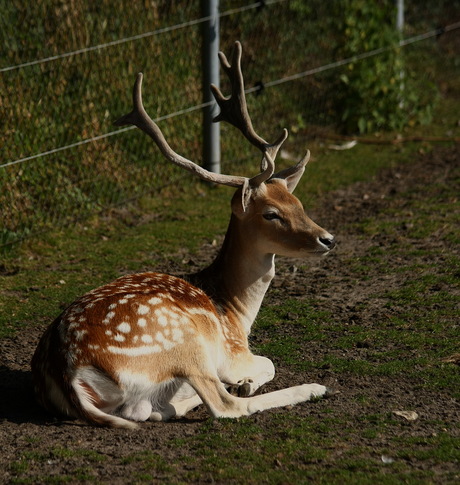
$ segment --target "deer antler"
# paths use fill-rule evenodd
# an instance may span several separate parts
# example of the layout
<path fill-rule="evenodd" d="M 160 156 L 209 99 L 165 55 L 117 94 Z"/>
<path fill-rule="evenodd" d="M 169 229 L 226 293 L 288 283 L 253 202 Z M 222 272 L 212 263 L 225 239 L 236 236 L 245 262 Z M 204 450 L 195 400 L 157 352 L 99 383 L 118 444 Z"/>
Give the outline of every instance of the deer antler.
<path fill-rule="evenodd" d="M 144 108 L 142 100 L 142 86 L 143 74 L 139 73 L 136 80 L 133 91 L 133 110 L 129 113 L 123 116 L 113 123 L 118 126 L 130 124 L 138 127 L 153 139 L 166 159 L 179 166 L 195 174 L 204 180 L 215 183 L 229 186 L 238 187 L 246 185 L 248 180 L 246 177 L 218 174 L 208 171 L 200 166 L 176 153 L 169 145 L 159 127 L 150 117 Z"/>
<path fill-rule="evenodd" d="M 214 183 L 236 187 L 242 187 L 242 203 L 244 210 L 248 202 L 251 194 L 250 189 L 258 187 L 273 175 L 275 166 L 274 160 L 282 144 L 288 136 L 286 128 L 282 134 L 273 144 L 269 144 L 255 132 L 248 113 L 245 95 L 244 82 L 241 67 L 242 48 L 240 42 L 236 42 L 231 65 L 224 54 L 220 51 L 219 56 L 222 67 L 229 77 L 232 87 L 232 95 L 226 99 L 216 86 L 211 85 L 211 89 L 222 112 L 213 121 L 226 121 L 240 130 L 247 139 L 263 153 L 260 173 L 250 179 L 246 177 L 218 174 L 209 171 L 176 153 L 169 145 L 159 127 L 150 117 L 144 108 L 142 98 L 142 83 L 143 77 L 142 72 L 138 74 L 133 90 L 133 110 L 113 123 L 118 126 L 130 124 L 135 125 L 151 137 L 167 160 L 195 174 L 204 180 Z"/>
<path fill-rule="evenodd" d="M 285 128 L 280 137 L 276 140 L 274 144 L 269 144 L 255 132 L 248 112 L 245 94 L 244 81 L 241 66 L 242 48 L 241 43 L 237 41 L 234 48 L 231 65 L 224 53 L 219 52 L 219 57 L 222 68 L 226 73 L 231 83 L 231 97 L 225 98 L 217 86 L 211 84 L 211 89 L 221 111 L 213 120 L 215 122 L 222 121 L 226 121 L 239 129 L 249 142 L 262 151 L 263 155 L 261 166 L 261 173 L 250 180 L 250 186 L 257 186 L 267 180 L 273 175 L 274 169 L 274 161 L 281 146 L 288 136 L 288 132 Z"/>

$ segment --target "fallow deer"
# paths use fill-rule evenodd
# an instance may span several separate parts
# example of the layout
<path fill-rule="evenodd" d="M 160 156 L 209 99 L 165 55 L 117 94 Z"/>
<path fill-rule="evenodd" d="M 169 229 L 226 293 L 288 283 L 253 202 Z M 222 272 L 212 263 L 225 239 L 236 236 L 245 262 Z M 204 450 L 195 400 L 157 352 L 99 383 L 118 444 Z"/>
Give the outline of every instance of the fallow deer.
<path fill-rule="evenodd" d="M 254 396 L 259 388 L 274 377 L 274 367 L 270 359 L 251 354 L 247 338 L 275 271 L 274 256 L 304 257 L 312 254 L 325 255 L 335 246 L 334 237 L 308 218 L 300 202 L 292 193 L 303 173 L 309 158 L 309 152 L 298 164 L 274 174 L 274 158 L 288 134 L 286 129 L 274 144 L 269 144 L 254 131 L 247 109 L 241 63 L 242 47 L 237 41 L 230 64 L 223 53 L 219 54 L 221 65 L 231 81 L 231 97 L 225 98 L 217 87 L 210 86 L 221 111 L 214 121 L 225 120 L 238 128 L 263 154 L 260 173 L 251 178 L 212 173 L 172 151 L 159 128 L 144 110 L 141 91 L 142 74 L 138 74 L 133 93 L 134 110 L 118 120 L 117 125 L 134 124 L 152 138 L 168 161 L 195 173 L 205 180 L 238 188 L 231 201 L 231 218 L 221 250 L 213 263 L 202 271 L 184 278 L 151 272 L 127 275 L 88 293 L 71 304 L 48 328 L 40 340 L 31 363 L 37 399 L 46 409 L 72 417 L 81 418 L 94 425 L 134 429 L 138 422 L 148 420 L 162 421 L 182 416 L 203 402 L 213 417 L 238 417 L 277 407 L 295 404 L 328 394 L 327 387 L 317 384 L 306 384 Z"/>

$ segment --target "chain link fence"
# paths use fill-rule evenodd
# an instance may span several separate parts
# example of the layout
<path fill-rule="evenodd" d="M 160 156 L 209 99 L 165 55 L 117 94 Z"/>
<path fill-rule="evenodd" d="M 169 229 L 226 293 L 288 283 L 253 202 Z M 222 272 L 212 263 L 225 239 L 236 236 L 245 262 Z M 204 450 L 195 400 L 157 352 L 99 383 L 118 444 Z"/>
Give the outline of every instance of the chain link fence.
<path fill-rule="evenodd" d="M 66 225 L 113 206 L 127 203 L 145 194 L 159 192 L 166 186 L 180 187 L 194 179 L 164 161 L 153 143 L 144 135 L 133 129 L 116 129 L 111 123 L 131 107 L 131 89 L 137 72 L 144 72 L 144 102 L 150 115 L 157 120 L 171 145 L 177 152 L 197 162 L 201 160 L 201 28 L 206 19 L 201 17 L 200 2 L 191 0 L 143 2 L 101 0 L 97 2 L 44 0 L 33 2 L 12 0 L 0 6 L 0 224 L 0 248 L 53 227 Z M 264 138 L 274 139 L 283 127 L 294 128 L 294 143 L 305 144 L 309 126 L 336 126 L 330 104 L 330 79 L 339 77 L 348 61 L 336 58 L 336 32 L 327 30 L 328 2 L 310 0 L 307 11 L 300 0 L 276 0 L 252 3 L 229 0 L 220 2 L 221 49 L 228 54 L 237 38 L 243 45 L 243 68 L 247 87 L 259 86 L 247 99 L 255 125 Z M 457 9 L 446 1 L 432 12 L 408 2 L 406 32 L 410 39 L 424 33 L 417 42 L 408 42 L 405 48 L 437 57 L 440 64 L 456 62 L 452 45 L 459 43 L 460 23 L 451 14 Z M 246 162 L 254 153 L 230 127 L 222 126 L 222 172 L 251 175 L 256 168 Z M 434 73 L 420 66 L 420 75 L 435 83 Z M 444 35 L 440 25 L 449 27 Z M 223 79 L 223 92 L 229 91 Z"/>

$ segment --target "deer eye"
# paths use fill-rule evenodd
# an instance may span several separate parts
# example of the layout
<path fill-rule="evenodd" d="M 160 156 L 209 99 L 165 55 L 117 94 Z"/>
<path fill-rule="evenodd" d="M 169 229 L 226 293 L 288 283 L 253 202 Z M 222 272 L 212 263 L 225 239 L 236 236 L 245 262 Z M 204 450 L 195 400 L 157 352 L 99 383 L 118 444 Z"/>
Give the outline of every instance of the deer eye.
<path fill-rule="evenodd" d="M 264 214 L 263 215 L 263 216 L 265 219 L 270 221 L 275 220 L 281 220 L 281 218 L 278 213 L 271 211 Z"/>

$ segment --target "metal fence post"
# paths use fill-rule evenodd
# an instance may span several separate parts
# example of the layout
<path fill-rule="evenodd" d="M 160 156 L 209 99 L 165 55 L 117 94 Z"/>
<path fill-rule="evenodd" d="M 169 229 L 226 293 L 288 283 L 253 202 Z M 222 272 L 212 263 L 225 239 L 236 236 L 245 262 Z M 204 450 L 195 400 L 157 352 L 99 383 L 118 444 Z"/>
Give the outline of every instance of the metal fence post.
<path fill-rule="evenodd" d="M 218 113 L 219 109 L 214 99 L 209 87 L 211 83 L 219 87 L 219 63 L 218 59 L 219 43 L 219 0 L 201 0 L 202 15 L 210 19 L 203 24 L 202 45 L 202 68 L 203 74 L 202 79 L 203 103 L 213 102 L 212 104 L 204 108 L 203 121 L 203 161 L 204 167 L 208 170 L 216 173 L 220 173 L 220 128 L 219 123 L 213 123 L 212 120 Z"/>
<path fill-rule="evenodd" d="M 404 25 L 404 0 L 397 0 L 397 18 L 396 25 L 398 32 L 402 33 Z"/>
<path fill-rule="evenodd" d="M 404 0 L 397 0 L 396 3 L 397 14 L 396 23 L 396 27 L 398 34 L 400 43 L 403 38 L 404 20 Z M 404 108 L 404 79 L 405 77 L 404 68 L 401 68 L 399 75 L 400 91 L 400 95 L 399 108 L 402 109 Z M 400 57 L 403 54 L 399 53 Z"/>

